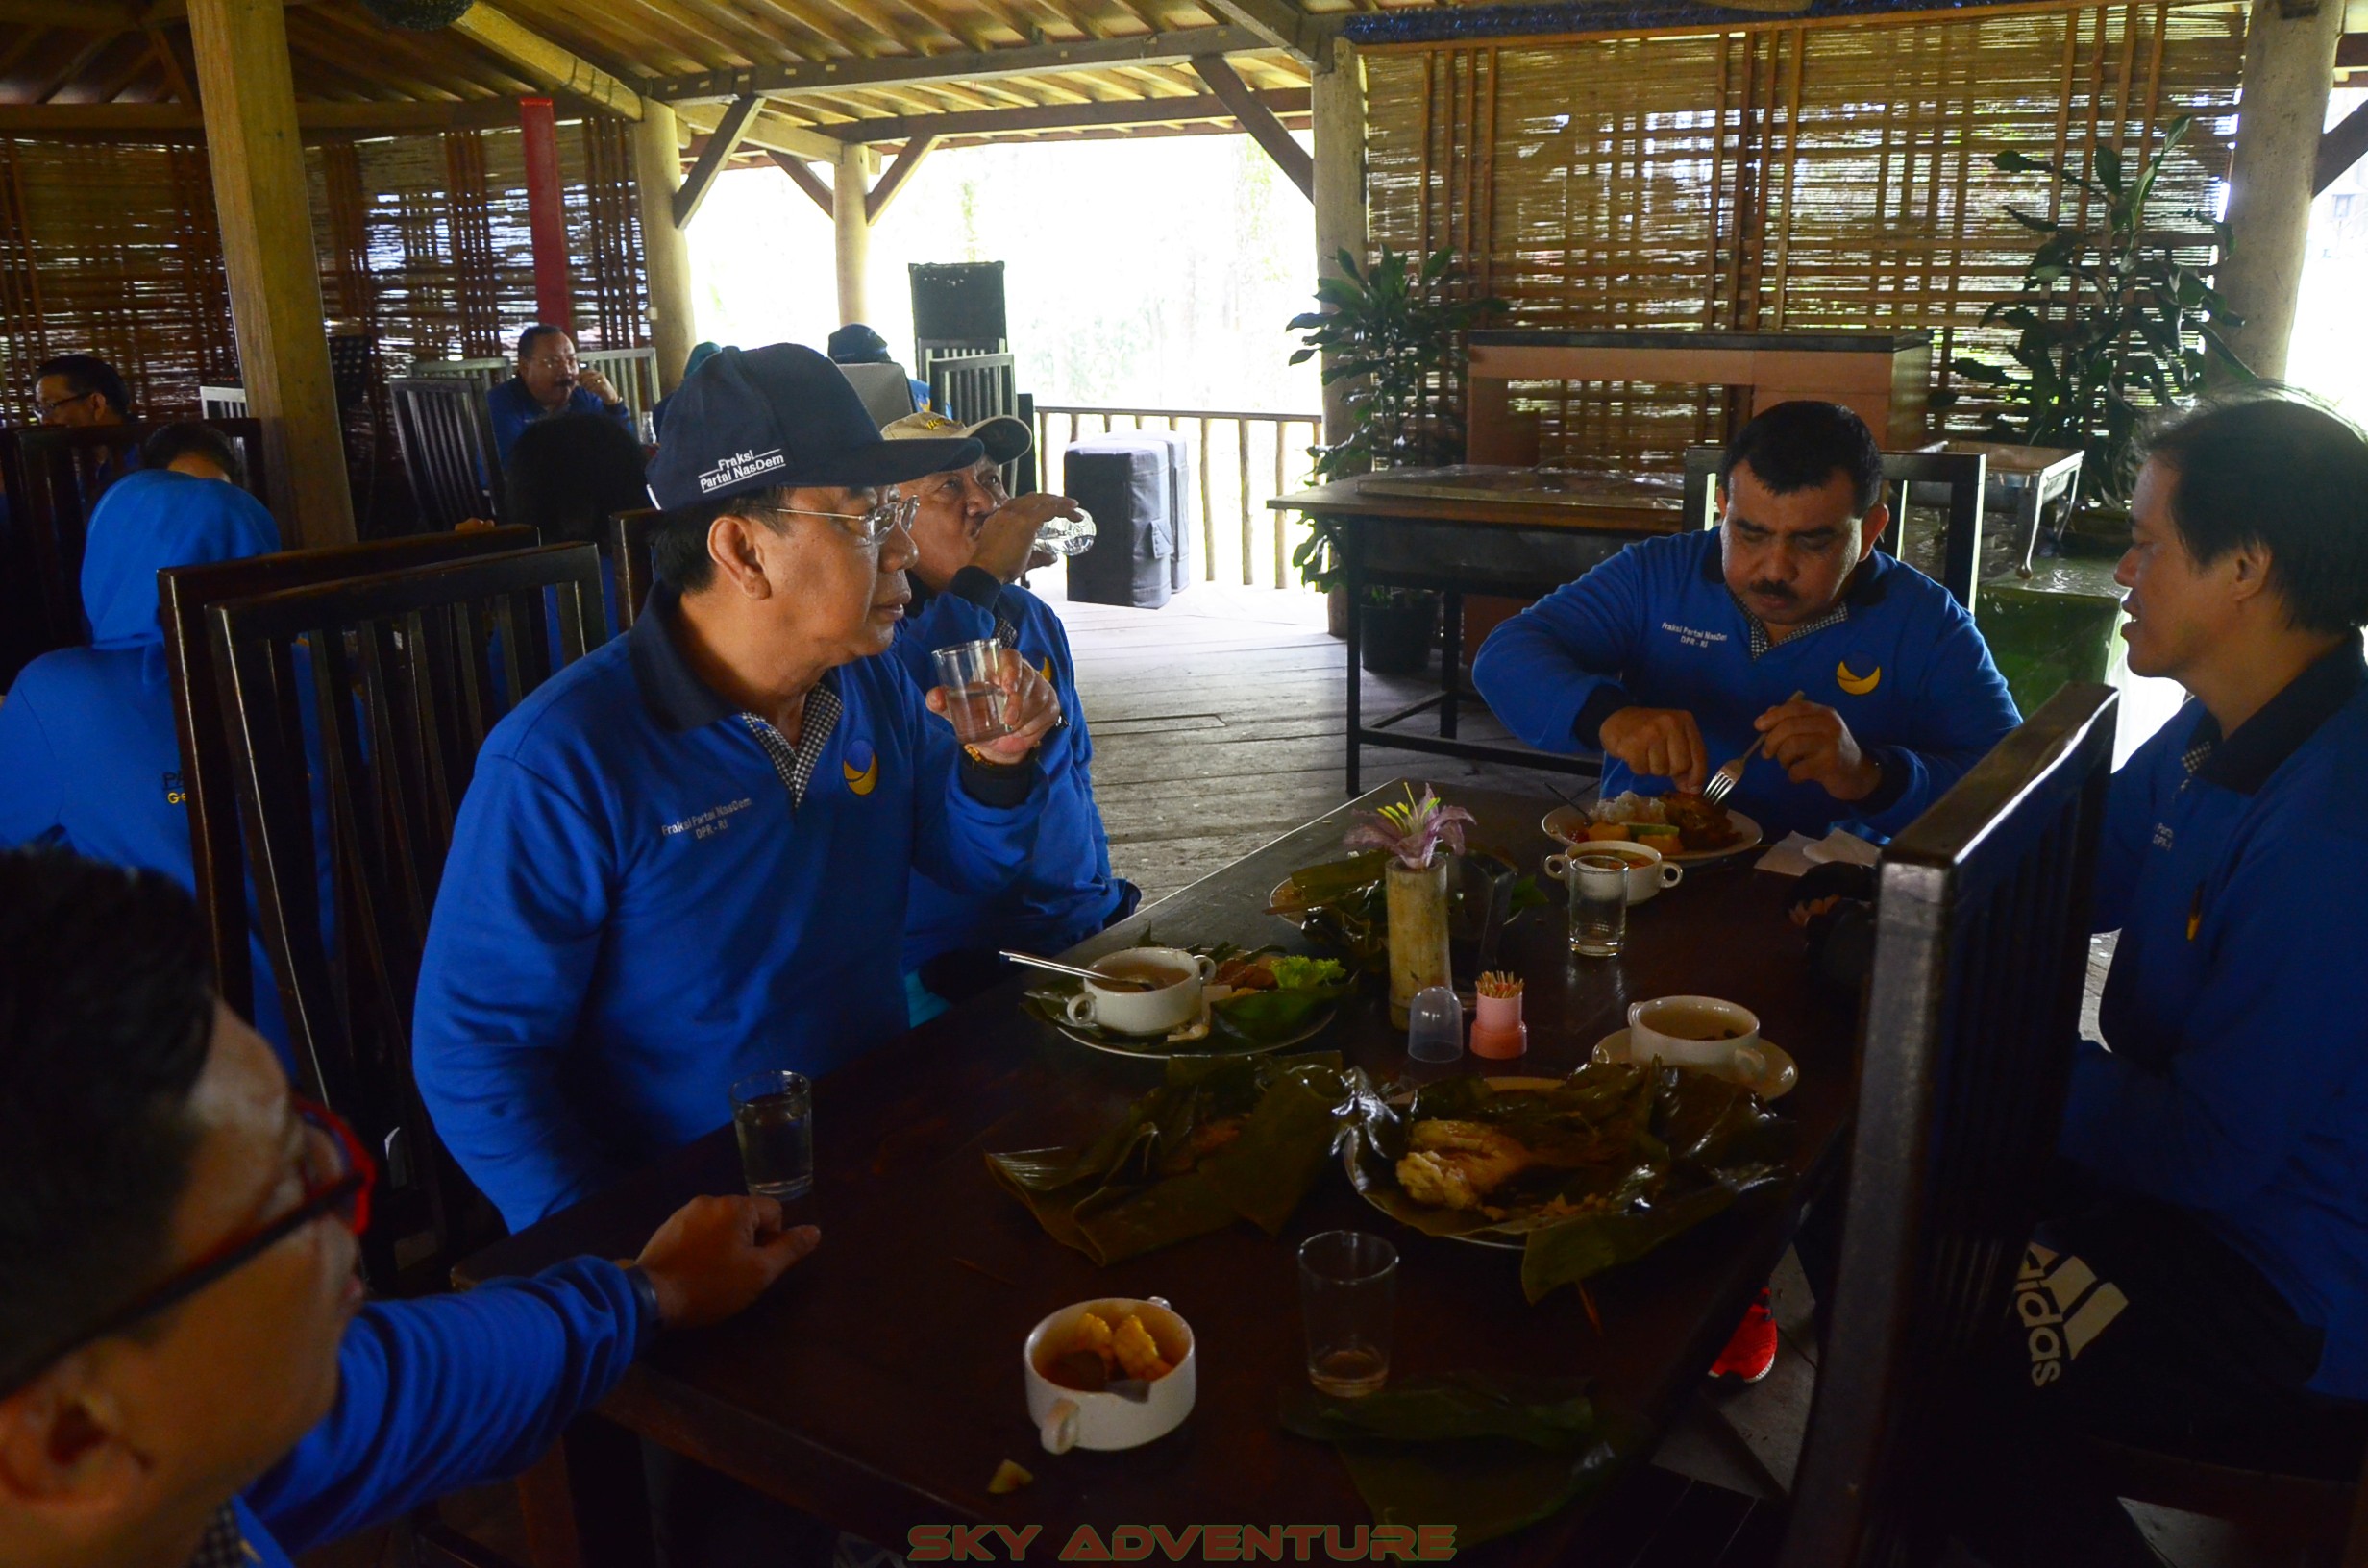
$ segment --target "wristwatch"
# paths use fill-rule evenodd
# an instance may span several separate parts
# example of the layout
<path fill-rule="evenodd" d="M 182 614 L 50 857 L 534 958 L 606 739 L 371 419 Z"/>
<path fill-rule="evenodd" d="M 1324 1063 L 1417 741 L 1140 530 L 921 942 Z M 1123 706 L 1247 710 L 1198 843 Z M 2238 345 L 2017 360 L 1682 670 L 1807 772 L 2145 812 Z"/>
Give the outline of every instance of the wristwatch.
<path fill-rule="evenodd" d="M 1022 763 L 1000 761 L 989 755 L 974 744 L 964 743 L 963 749 L 967 757 L 974 763 L 983 768 L 1006 770 L 1022 766 Z"/>
<path fill-rule="evenodd" d="M 617 1264 L 624 1274 L 643 1312 L 644 1329 L 641 1344 L 645 1346 L 664 1328 L 660 1300 L 654 1283 L 641 1265 L 630 1260 L 617 1260 Z"/>

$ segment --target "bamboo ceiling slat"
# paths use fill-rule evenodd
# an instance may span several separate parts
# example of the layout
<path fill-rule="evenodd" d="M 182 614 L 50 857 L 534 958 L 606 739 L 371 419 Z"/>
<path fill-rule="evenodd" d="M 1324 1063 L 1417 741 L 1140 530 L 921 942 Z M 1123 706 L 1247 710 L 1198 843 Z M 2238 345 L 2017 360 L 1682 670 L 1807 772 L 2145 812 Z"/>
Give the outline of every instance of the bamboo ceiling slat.
<path fill-rule="evenodd" d="M 1977 324 L 1985 306 L 2014 294 L 2033 240 L 2002 208 L 2049 205 L 2044 183 L 1995 171 L 1989 157 L 2005 146 L 2044 154 L 2063 145 L 2077 165 L 2116 140 L 2134 159 L 2171 113 L 2194 113 L 2198 130 L 2166 169 L 2158 212 L 2209 208 L 2227 173 L 2243 38 L 2238 8 L 2212 0 L 2188 6 L 2115 5 L 1859 22 L 1849 27 L 1755 26 L 1722 33 L 1376 51 L 1369 55 L 1369 180 L 1373 239 L 1406 249 L 1450 247 L 1511 309 L 1506 324 L 1561 328 L 1689 327 L 1933 331 L 1935 394 L 1963 394 L 1943 421 L 1954 431 L 1980 428 L 1988 405 L 1948 370 L 1955 355 L 2000 359 L 2010 332 Z M 1682 445 L 1723 433 L 1724 395 L 1675 387 L 1591 384 L 1517 387 L 1549 459 L 1585 466 L 1670 466 Z M 2183 257 L 2209 265 L 2208 234 Z"/>

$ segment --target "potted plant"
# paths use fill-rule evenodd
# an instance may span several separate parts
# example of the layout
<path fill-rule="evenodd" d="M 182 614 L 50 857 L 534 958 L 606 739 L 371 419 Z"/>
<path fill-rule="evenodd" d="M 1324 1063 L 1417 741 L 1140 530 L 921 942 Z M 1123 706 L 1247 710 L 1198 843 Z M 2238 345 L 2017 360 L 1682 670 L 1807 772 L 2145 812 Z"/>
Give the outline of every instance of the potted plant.
<path fill-rule="evenodd" d="M 1460 380 L 1465 355 L 1464 333 L 1482 317 L 1508 307 L 1495 297 L 1469 298 L 1470 288 L 1450 249 L 1441 249 L 1422 261 L 1384 245 L 1369 270 L 1344 249 L 1338 253 L 1339 275 L 1320 279 L 1316 293 L 1322 309 L 1294 317 L 1287 330 L 1303 333 L 1290 364 L 1325 355 L 1322 383 L 1355 382 L 1346 399 L 1351 430 L 1342 441 L 1311 449 L 1314 479 L 1321 483 L 1380 468 L 1440 465 L 1461 461 L 1466 448 L 1462 413 L 1445 390 Z M 1312 519 L 1310 532 L 1293 556 L 1303 582 L 1333 594 L 1335 635 L 1344 635 L 1346 607 L 1338 588 L 1338 556 L 1329 524 Z M 1372 610 L 1400 607 L 1368 599 L 1368 637 L 1372 636 Z M 1436 600 L 1426 613 L 1435 628 Z M 1381 671 L 1368 652 L 1367 668 Z"/>
<path fill-rule="evenodd" d="M 1360 662 L 1366 671 L 1379 674 L 1417 674 L 1425 671 L 1438 630 L 1439 598 L 1435 593 L 1419 590 L 1368 586 L 1363 593 Z"/>
<path fill-rule="evenodd" d="M 1384 868 L 1390 975 L 1389 1008 L 1393 1023 L 1401 1029 L 1408 1024 L 1408 1007 L 1415 995 L 1427 987 L 1450 984 L 1448 899 L 1447 885 L 1450 855 L 1463 850 L 1465 826 L 1474 821 L 1468 810 L 1444 805 L 1427 783 L 1418 798 L 1408 785 L 1406 800 L 1363 814 L 1344 841 L 1350 849 L 1381 849 L 1391 857 Z"/>
<path fill-rule="evenodd" d="M 2255 379 L 2221 334 L 2241 324 L 2199 270 L 2179 260 L 2178 251 L 2198 241 L 2149 222 L 2147 208 L 2166 161 L 2190 131 L 2191 118 L 2181 115 L 2168 125 L 2159 148 L 2132 178 L 2114 147 L 2098 145 L 2085 175 L 2010 148 L 1994 155 L 1993 164 L 2003 172 L 2050 174 L 2094 198 L 2095 222 L 2085 225 L 2044 218 L 2009 206 L 2008 214 L 2041 239 L 2027 264 L 2017 297 L 1991 305 L 1981 318 L 2018 329 L 2006 365 L 1960 355 L 1951 369 L 1967 381 L 1993 388 L 2003 403 L 1989 432 L 1992 439 L 2084 451 L 2078 508 L 2087 526 L 2126 542 L 2129 501 L 2135 478 L 2137 437 L 2147 415 L 2189 396 L 2210 373 L 2246 380 Z M 2232 249 L 2228 225 L 2197 211 L 2186 215 L 2211 231 L 2221 261 Z"/>

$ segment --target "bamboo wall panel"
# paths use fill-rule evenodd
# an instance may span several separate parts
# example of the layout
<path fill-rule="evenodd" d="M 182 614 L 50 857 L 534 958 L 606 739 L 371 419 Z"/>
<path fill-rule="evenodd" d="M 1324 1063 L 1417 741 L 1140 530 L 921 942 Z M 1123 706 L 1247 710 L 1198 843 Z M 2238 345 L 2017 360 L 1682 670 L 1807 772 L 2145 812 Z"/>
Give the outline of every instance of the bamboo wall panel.
<path fill-rule="evenodd" d="M 205 150 L 196 144 L 105 145 L 0 138 L 0 420 L 34 418 L 33 369 L 50 355 L 96 352 L 123 370 L 139 412 L 155 418 L 195 414 L 199 383 L 237 380 L 236 351 Z M 382 366 L 398 369 L 413 357 L 505 352 L 535 309 L 522 155 L 515 131 L 323 144 L 307 151 L 325 310 L 336 323 L 380 336 Z M 619 130 L 563 125 L 559 138 L 580 338 L 589 347 L 646 344 L 646 289 L 636 201 Z"/>
<path fill-rule="evenodd" d="M 2196 115 L 2197 127 L 2168 167 L 2153 211 L 2190 236 L 2184 258 L 2208 266 L 2211 239 L 2193 212 L 2217 209 L 2228 170 L 2243 46 L 2242 8 L 2211 4 L 2099 6 L 1820 24 L 1771 24 L 1683 36 L 1628 36 L 1481 47 L 1414 47 L 1369 52 L 1369 195 L 1373 241 L 1406 249 L 1454 248 L 1479 285 L 1509 301 L 1504 326 L 1933 331 L 1936 396 L 1949 431 L 1978 430 L 1987 406 L 1947 368 L 1956 355 L 2001 359 L 2008 332 L 1976 325 L 1984 307 L 2014 291 L 2032 240 L 2003 210 L 2008 203 L 2077 217 L 2079 192 L 1994 169 L 1990 157 L 2008 146 L 2085 165 L 2094 146 L 2112 145 L 2134 166 L 2177 113 Z M 1544 459 L 1578 468 L 1672 468 L 1685 443 L 1721 438 L 1729 424 L 1724 391 L 1623 382 L 1517 386 L 1517 405 L 1538 414 Z"/>

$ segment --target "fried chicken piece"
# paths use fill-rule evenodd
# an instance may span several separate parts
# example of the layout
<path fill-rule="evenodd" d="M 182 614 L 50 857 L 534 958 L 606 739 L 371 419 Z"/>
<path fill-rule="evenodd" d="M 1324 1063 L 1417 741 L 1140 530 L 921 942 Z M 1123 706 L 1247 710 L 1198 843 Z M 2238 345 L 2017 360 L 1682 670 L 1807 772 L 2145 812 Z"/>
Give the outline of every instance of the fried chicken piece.
<path fill-rule="evenodd" d="M 1411 1130 L 1408 1154 L 1396 1164 L 1395 1172 L 1401 1188 L 1418 1203 L 1465 1211 L 1478 1210 L 1489 1193 L 1536 1162 L 1531 1152 L 1511 1136 L 1487 1124 L 1450 1119 L 1418 1120 Z"/>
<path fill-rule="evenodd" d="M 1128 1377 L 1153 1382 L 1167 1375 L 1172 1368 L 1163 1359 L 1156 1341 L 1138 1315 L 1130 1314 L 1116 1330 L 1113 1345 L 1119 1365 Z"/>
<path fill-rule="evenodd" d="M 1236 957 L 1220 966 L 1211 977 L 1210 984 L 1229 987 L 1238 992 L 1276 989 L 1276 981 L 1265 954 L 1254 957 Z"/>
<path fill-rule="evenodd" d="M 1726 808 L 1697 796 L 1671 796 L 1665 800 L 1668 822 L 1679 827 L 1682 847 L 1688 851 L 1702 851 L 1723 847 L 1739 836 Z"/>

